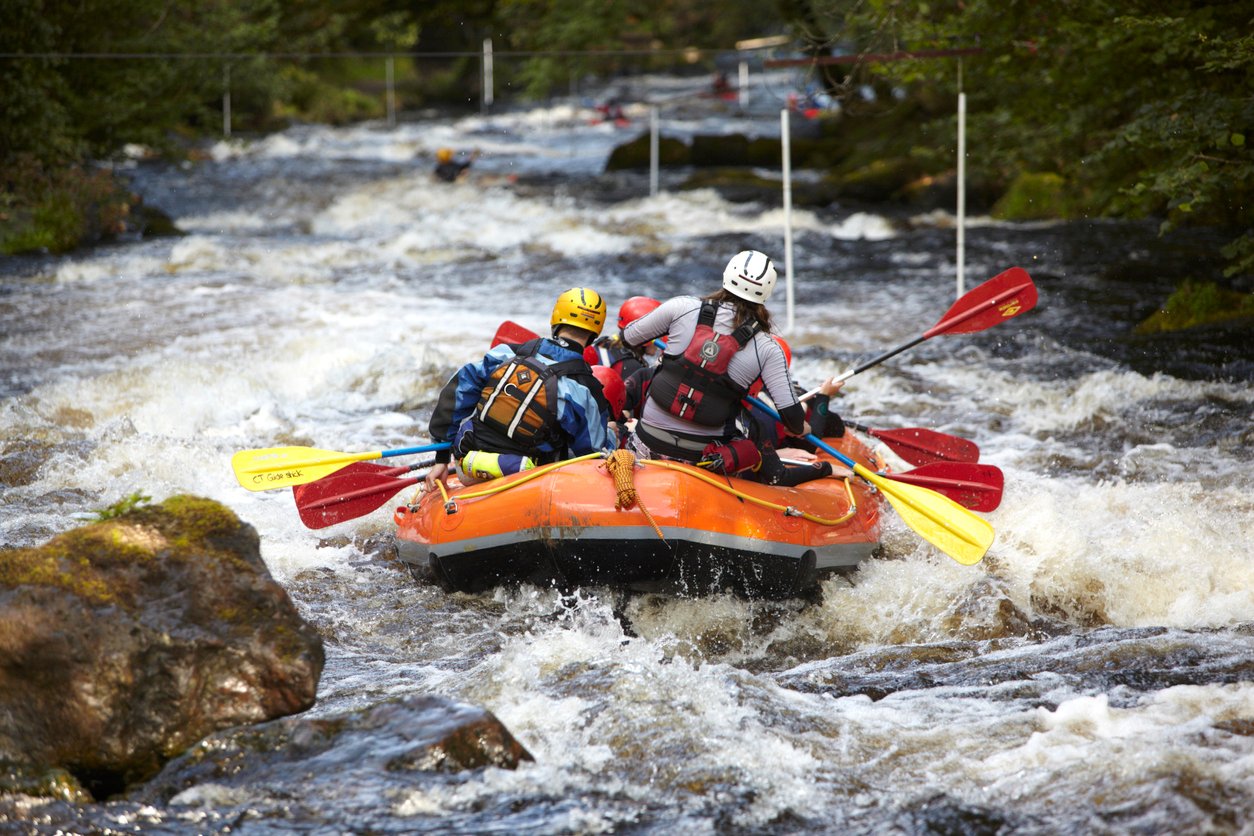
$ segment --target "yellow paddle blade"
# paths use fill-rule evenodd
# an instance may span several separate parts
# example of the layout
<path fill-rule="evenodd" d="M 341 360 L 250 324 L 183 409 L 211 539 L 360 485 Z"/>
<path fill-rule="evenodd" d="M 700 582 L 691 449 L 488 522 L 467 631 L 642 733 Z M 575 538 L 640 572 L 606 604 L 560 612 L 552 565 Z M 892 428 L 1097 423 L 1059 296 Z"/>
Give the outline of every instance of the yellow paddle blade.
<path fill-rule="evenodd" d="M 950 499 L 929 489 L 884 478 L 860 464 L 855 464 L 854 469 L 857 474 L 872 483 L 884 494 L 903 521 L 922 537 L 959 563 L 965 565 L 974 565 L 981 560 L 994 540 L 995 532 L 991 524 Z"/>
<path fill-rule="evenodd" d="M 283 447 L 245 450 L 235 453 L 232 458 L 232 466 L 240 486 L 252 491 L 261 491 L 295 486 L 315 481 L 331 474 L 354 462 L 380 458 L 381 451 L 352 454 L 300 446 Z"/>

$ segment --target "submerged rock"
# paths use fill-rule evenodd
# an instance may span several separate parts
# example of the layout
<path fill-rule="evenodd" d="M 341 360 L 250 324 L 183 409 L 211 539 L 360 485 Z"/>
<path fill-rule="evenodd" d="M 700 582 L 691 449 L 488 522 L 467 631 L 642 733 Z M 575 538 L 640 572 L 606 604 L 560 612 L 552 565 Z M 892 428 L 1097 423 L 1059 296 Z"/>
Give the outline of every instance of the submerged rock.
<path fill-rule="evenodd" d="M 192 803 L 210 787 L 215 792 L 236 790 L 268 796 L 335 797 L 347 787 L 372 786 L 374 775 L 399 772 L 449 773 L 491 766 L 509 769 L 534 759 L 490 711 L 433 695 L 412 695 L 343 714 L 320 718 L 292 717 L 249 728 L 224 731 L 210 737 L 167 766 L 159 776 L 134 793 L 131 800 L 153 804 Z"/>
<path fill-rule="evenodd" d="M 42 769 L 63 769 L 99 799 L 156 775 L 164 763 L 215 730 L 292 715 L 313 705 L 324 661 L 322 641 L 313 627 L 302 619 L 283 588 L 274 581 L 260 557 L 257 532 L 219 503 L 195 497 L 179 496 L 59 535 L 41 547 L 8 551 L 0 563 L 0 761 L 10 766 L 9 774 L 29 775 Z"/>

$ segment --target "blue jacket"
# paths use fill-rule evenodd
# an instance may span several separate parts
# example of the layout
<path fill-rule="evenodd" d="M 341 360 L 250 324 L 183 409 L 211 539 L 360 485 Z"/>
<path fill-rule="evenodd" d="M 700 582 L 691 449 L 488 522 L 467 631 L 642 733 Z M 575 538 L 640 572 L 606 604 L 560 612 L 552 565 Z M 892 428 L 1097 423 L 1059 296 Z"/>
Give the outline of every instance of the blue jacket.
<path fill-rule="evenodd" d="M 563 375 L 558 378 L 558 393 L 557 420 L 565 440 L 564 449 L 559 449 L 550 443 L 541 444 L 540 450 L 554 458 L 572 457 L 614 448 L 615 444 L 607 430 L 609 416 L 591 390 L 578 380 Z M 467 363 L 448 381 L 441 392 L 429 425 L 430 436 L 433 441 L 456 442 L 461 424 L 472 414 L 493 371 L 516 355 L 509 344 L 502 344 L 489 351 L 480 361 Z M 583 358 L 583 349 L 574 344 L 551 339 L 543 339 L 538 356 L 547 364 Z M 450 462 L 452 453 L 448 450 L 437 453 L 437 461 Z"/>

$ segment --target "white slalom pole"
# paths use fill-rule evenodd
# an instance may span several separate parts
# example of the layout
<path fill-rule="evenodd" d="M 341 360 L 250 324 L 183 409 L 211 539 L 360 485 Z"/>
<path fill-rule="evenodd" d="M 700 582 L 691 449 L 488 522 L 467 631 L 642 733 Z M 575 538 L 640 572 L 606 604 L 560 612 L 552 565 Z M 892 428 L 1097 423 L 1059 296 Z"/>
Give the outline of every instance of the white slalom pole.
<path fill-rule="evenodd" d="M 396 127 L 396 105 L 394 75 L 394 56 L 388 56 L 386 60 L 386 99 L 387 125 L 391 128 Z"/>
<path fill-rule="evenodd" d="M 957 151 L 958 156 L 957 165 L 956 248 L 956 298 L 962 297 L 965 291 L 965 140 L 966 98 L 963 89 L 963 63 L 960 56 L 958 60 Z"/>
<path fill-rule="evenodd" d="M 483 78 L 482 111 L 487 114 L 494 101 L 493 56 L 493 47 L 491 38 L 485 38 L 483 42 Z"/>
<path fill-rule="evenodd" d="M 961 297 L 965 291 L 965 134 L 966 100 L 965 93 L 958 93 L 958 150 L 957 173 L 957 246 L 956 259 L 957 289 L 956 297 Z"/>
<path fill-rule="evenodd" d="M 791 334 L 794 327 L 793 241 L 792 228 L 792 203 L 790 147 L 790 111 L 786 108 L 781 111 L 781 144 L 785 249 L 786 303 L 786 322 L 785 333 Z"/>
<path fill-rule="evenodd" d="M 223 73 L 223 135 L 227 137 L 231 136 L 232 121 L 231 114 L 230 65 L 225 63 Z"/>
<path fill-rule="evenodd" d="M 659 119 L 657 106 L 650 106 L 650 197 L 656 196 L 659 191 Z"/>

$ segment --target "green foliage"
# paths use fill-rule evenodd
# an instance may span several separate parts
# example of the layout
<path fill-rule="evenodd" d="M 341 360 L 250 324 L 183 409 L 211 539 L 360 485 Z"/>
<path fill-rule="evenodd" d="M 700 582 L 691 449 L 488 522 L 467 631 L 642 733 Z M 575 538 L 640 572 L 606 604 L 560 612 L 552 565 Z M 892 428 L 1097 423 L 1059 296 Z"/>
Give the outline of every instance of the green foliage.
<path fill-rule="evenodd" d="M 1087 211 L 1103 215 L 1165 218 L 1164 230 L 1180 224 L 1218 224 L 1244 229 L 1254 226 L 1254 158 L 1247 135 L 1254 115 L 1254 36 L 1250 35 L 1254 12 L 1246 3 L 1179 3 L 1168 0 L 965 0 L 961 3 L 902 4 L 896 0 L 831 0 L 815 3 L 836 38 L 850 39 L 863 52 L 979 46 L 983 53 L 962 58 L 963 87 L 969 98 L 968 147 L 973 156 L 995 160 L 1007 182 L 1023 171 L 1057 171 L 1085 201 Z M 928 87 L 957 94 L 956 59 L 867 64 L 866 74 L 915 91 Z"/>
<path fill-rule="evenodd" d="M 1064 179 L 1055 173 L 1034 173 L 1026 172 L 1017 176 L 1005 193 L 993 207 L 992 214 L 996 218 L 1015 221 L 1066 218 L 1071 210 Z"/>
<path fill-rule="evenodd" d="M 439 98 L 464 103 L 478 100 L 479 62 L 472 56 L 430 57 L 443 52 L 476 53 L 490 36 L 498 52 L 498 76 L 536 96 L 567 91 L 573 79 L 673 68 L 683 47 L 726 50 L 739 38 L 773 34 L 790 25 L 800 50 L 817 56 L 838 48 L 864 54 L 979 46 L 980 54 L 956 58 L 834 65 L 814 70 L 844 102 L 841 130 L 860 138 L 829 158 L 838 177 L 873 176 L 884 157 L 900 158 L 900 174 L 927 180 L 949 173 L 959 78 L 968 98 L 968 172 L 982 184 L 1007 186 L 1026 172 L 1053 172 L 1067 184 L 1066 200 L 1055 204 L 1021 182 L 1014 200 L 1043 213 L 1045 204 L 1073 214 L 1162 218 L 1164 231 L 1185 224 L 1225 225 L 1242 233 L 1254 227 L 1254 34 L 1254 12 L 1248 3 L 1181 3 L 1169 0 L 951 0 L 911 3 L 888 0 L 729 0 L 565 0 L 303 0 L 6 0 L 1 44 L 0 85 L 0 171 L 26 155 L 50 165 L 110 156 L 131 142 L 174 151 L 179 141 L 221 130 L 223 81 L 229 71 L 234 128 L 265 131 L 289 119 L 341 122 L 382 115 L 381 58 L 269 58 L 261 53 L 415 50 L 423 55 L 420 80 L 400 84 L 411 104 Z M 49 195 L 26 203 L 7 176 L 0 212 L 29 224 L 24 233 L 5 232 L 8 247 L 56 249 L 79 224 L 75 200 Z M 1254 240 L 1245 233 L 1225 249 L 1232 275 L 1254 271 Z M 154 57 L 120 59 L 80 57 L 100 53 Z M 854 93 L 874 89 L 874 102 Z"/>
<path fill-rule="evenodd" d="M 493 17 L 496 32 L 501 32 L 508 49 L 519 51 L 544 51 L 551 54 L 529 56 L 518 73 L 527 94 L 536 97 L 568 89 L 571 81 L 586 76 L 612 77 L 623 72 L 675 67 L 676 55 L 670 52 L 647 55 L 650 50 L 679 50 L 687 47 L 730 50 L 738 39 L 763 34 L 763 5 L 753 0 L 725 0 L 715 4 L 704 0 L 498 0 Z"/>
<path fill-rule="evenodd" d="M 1254 317 L 1254 295 L 1221 288 L 1214 282 L 1199 282 L 1185 281 L 1168 299 L 1161 310 L 1157 311 L 1136 328 L 1137 333 L 1146 334 L 1177 330 L 1239 318 Z"/>
<path fill-rule="evenodd" d="M 300 119 L 325 124 L 344 124 L 365 119 L 380 117 L 384 111 L 384 103 L 379 97 L 366 95 L 351 88 L 341 87 L 327 82 L 322 76 L 302 67 L 290 65 L 280 69 L 277 89 L 282 92 L 274 112 L 280 117 Z"/>
<path fill-rule="evenodd" d="M 95 241 L 126 230 L 134 199 L 125 186 L 108 171 L 87 169 L 80 166 L 46 167 L 30 154 L 10 159 L 0 189 L 0 254 L 10 255 L 34 251 L 65 252 L 87 241 Z"/>
<path fill-rule="evenodd" d="M 258 51 L 274 42 L 277 0 L 85 0 L 71 4 L 52 4 L 37 0 L 8 0 L 5 26 L 0 28 L 0 51 L 33 56 L 0 59 L 4 83 L 0 83 L 0 164 L 19 154 L 34 154 L 45 162 L 63 162 L 87 156 L 107 157 L 131 142 L 168 148 L 170 131 L 210 123 L 221 97 L 221 63 L 189 56 L 204 53 Z M 150 58 L 76 58 L 46 56 L 103 55 L 154 55 Z M 10 14 L 24 23 L 14 26 Z"/>
<path fill-rule="evenodd" d="M 113 519 L 124 515 L 151 503 L 151 497 L 137 491 L 106 507 L 96 512 L 96 520 L 103 521 Z"/>
<path fill-rule="evenodd" d="M 1229 277 L 1237 275 L 1254 274 L 1254 231 L 1246 231 L 1243 235 L 1226 245 L 1221 252 L 1231 262 L 1225 270 L 1224 275 Z"/>

